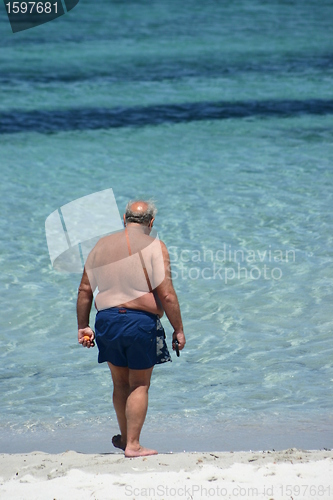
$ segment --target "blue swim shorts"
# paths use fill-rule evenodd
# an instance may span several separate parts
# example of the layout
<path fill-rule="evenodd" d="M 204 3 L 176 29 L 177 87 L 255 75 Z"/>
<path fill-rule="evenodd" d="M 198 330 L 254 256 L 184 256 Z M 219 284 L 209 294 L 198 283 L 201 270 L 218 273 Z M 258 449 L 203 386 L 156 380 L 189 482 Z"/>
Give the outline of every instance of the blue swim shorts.
<path fill-rule="evenodd" d="M 157 364 L 172 361 L 165 341 L 165 333 L 158 316 L 145 311 L 119 307 L 114 307 L 98 311 L 95 323 L 95 335 L 96 341 L 99 351 L 98 362 L 102 363 L 107 361 L 116 366 L 125 367 L 132 369 L 147 369 Z"/>

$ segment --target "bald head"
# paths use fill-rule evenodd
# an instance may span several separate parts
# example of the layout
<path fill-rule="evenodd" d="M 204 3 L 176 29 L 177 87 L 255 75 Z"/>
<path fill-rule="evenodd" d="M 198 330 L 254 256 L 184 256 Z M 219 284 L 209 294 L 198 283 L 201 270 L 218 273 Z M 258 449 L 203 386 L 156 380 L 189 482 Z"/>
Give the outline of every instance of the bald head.
<path fill-rule="evenodd" d="M 145 225 L 149 225 L 155 217 L 157 210 L 153 202 L 149 201 L 139 200 L 132 200 L 127 203 L 124 219 L 125 218 L 126 223 L 135 223 Z"/>
<path fill-rule="evenodd" d="M 140 201 L 135 201 L 129 206 L 129 210 L 132 212 L 139 213 L 137 214 L 142 214 L 146 212 L 148 208 L 148 203 L 142 200 L 138 200 Z"/>

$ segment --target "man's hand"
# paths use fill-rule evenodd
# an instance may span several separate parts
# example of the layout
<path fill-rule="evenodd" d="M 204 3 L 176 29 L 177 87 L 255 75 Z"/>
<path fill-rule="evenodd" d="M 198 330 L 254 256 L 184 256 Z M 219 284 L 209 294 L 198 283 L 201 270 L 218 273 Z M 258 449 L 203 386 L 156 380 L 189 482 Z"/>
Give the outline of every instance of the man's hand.
<path fill-rule="evenodd" d="M 85 327 L 87 328 L 79 329 L 78 332 L 78 342 L 84 347 L 90 348 L 95 346 L 95 342 L 94 341 L 95 337 L 95 333 L 94 332 L 90 327 Z"/>
<path fill-rule="evenodd" d="M 179 332 L 174 331 L 173 334 L 172 342 L 173 350 L 175 350 L 174 343 L 175 340 L 177 340 L 179 345 L 179 350 L 181 350 L 185 347 L 186 341 L 184 333 L 181 331 L 177 331 Z"/>

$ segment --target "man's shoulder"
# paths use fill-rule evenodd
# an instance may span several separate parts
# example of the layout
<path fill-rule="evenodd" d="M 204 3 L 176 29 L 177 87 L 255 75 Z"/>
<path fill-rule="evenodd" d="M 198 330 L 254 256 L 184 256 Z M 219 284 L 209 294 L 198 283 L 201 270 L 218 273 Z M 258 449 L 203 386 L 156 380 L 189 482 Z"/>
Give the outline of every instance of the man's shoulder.
<path fill-rule="evenodd" d="M 91 262 L 91 263 L 98 257 L 105 252 L 109 248 L 117 242 L 117 240 L 119 232 L 115 233 L 114 233 L 107 235 L 106 235 L 98 239 L 93 247 L 89 253 L 88 258 L 87 260 Z"/>
<path fill-rule="evenodd" d="M 94 248 L 97 249 L 103 247 L 103 246 L 112 244 L 116 243 L 124 232 L 124 230 L 123 229 L 116 232 L 109 234 L 105 235 L 98 239 Z"/>
<path fill-rule="evenodd" d="M 162 248 L 162 249 L 167 251 L 167 247 L 165 243 L 161 240 L 159 240 L 160 244 Z"/>
<path fill-rule="evenodd" d="M 166 245 L 162 240 L 158 240 L 159 248 L 162 252 L 163 257 L 167 259 L 169 258 L 169 253 Z"/>

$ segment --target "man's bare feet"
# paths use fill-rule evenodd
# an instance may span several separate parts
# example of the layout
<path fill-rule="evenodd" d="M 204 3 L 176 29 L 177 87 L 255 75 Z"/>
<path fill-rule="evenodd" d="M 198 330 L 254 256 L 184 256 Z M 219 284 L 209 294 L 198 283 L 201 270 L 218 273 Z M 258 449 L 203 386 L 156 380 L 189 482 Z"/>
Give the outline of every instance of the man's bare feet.
<path fill-rule="evenodd" d="M 122 439 L 122 436 L 119 434 L 112 437 L 112 443 L 115 448 L 118 448 L 124 451 L 125 451 L 126 445 Z"/>
<path fill-rule="evenodd" d="M 137 457 L 155 455 L 159 453 L 156 450 L 145 448 L 141 446 L 138 447 L 140 448 L 131 449 L 128 447 L 126 447 L 125 452 L 125 457 L 129 458 L 133 457 Z"/>

